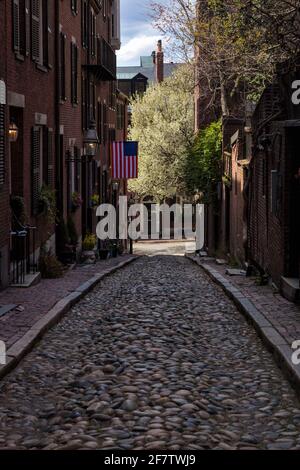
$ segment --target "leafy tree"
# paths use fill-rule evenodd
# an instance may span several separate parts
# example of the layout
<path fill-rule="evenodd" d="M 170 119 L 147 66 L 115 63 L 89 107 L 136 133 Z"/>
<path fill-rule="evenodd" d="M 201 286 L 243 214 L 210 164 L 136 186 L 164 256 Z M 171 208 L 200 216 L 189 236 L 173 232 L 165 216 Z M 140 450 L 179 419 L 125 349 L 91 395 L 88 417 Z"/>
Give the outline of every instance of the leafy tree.
<path fill-rule="evenodd" d="M 168 4 L 153 3 L 153 17 L 156 27 L 168 37 L 175 50 L 181 52 L 183 57 L 187 60 L 192 58 L 196 49 L 197 80 L 207 107 L 216 106 L 222 115 L 234 114 L 236 101 L 242 102 L 241 98 L 248 98 L 257 99 L 273 73 L 276 63 L 288 58 L 299 50 L 300 33 L 299 24 L 299 0 L 169 0 Z"/>
<path fill-rule="evenodd" d="M 190 193 L 202 193 L 202 202 L 207 203 L 211 203 L 215 202 L 217 191 L 217 184 L 220 182 L 222 173 L 222 127 L 221 120 L 211 123 L 209 126 L 202 130 L 200 130 L 196 137 L 187 160 L 187 174 L 189 175 L 188 182 L 188 188 Z"/>
<path fill-rule="evenodd" d="M 150 87 L 144 95 L 135 97 L 132 103 L 132 118 L 131 139 L 139 141 L 139 178 L 130 181 L 129 188 L 140 196 L 151 196 L 159 201 L 177 194 L 183 194 L 187 191 L 186 170 L 186 161 L 188 157 L 189 150 L 193 144 L 194 133 L 193 118 L 193 101 L 194 81 L 193 68 L 187 65 L 180 67 L 167 79 L 162 83 Z"/>

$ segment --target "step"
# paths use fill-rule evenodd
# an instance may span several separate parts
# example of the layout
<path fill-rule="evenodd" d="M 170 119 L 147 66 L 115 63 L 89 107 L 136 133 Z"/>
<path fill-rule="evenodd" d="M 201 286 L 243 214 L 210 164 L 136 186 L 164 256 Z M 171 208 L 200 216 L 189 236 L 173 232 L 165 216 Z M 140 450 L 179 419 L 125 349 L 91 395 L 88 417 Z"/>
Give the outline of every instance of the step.
<path fill-rule="evenodd" d="M 18 306 L 13 304 L 10 304 L 6 305 L 0 306 L 0 317 L 2 317 L 6 314 L 13 310 Z"/>
<path fill-rule="evenodd" d="M 28 288 L 39 283 L 41 279 L 41 274 L 42 273 L 38 272 L 37 273 L 25 275 L 25 278 L 24 283 L 18 284 L 19 283 L 11 284 L 10 283 L 10 287 L 19 288 Z"/>
<path fill-rule="evenodd" d="M 281 288 L 283 296 L 288 300 L 295 303 L 299 303 L 300 301 L 300 283 L 299 278 L 292 278 L 282 277 L 281 280 Z"/>

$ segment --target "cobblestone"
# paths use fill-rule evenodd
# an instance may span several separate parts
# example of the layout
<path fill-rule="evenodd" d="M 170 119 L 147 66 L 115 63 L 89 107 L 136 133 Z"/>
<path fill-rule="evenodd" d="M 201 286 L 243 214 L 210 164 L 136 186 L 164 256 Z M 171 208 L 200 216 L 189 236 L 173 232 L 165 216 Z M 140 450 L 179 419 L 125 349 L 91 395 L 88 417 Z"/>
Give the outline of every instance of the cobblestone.
<path fill-rule="evenodd" d="M 0 383 L 0 447 L 12 449 L 167 449 L 300 449 L 300 404 L 293 390 L 252 328 L 222 291 L 198 267 L 182 257 L 170 256 L 157 256 L 138 260 L 132 265 L 102 281 L 88 296 L 74 307 L 59 325 L 52 329 L 15 370 Z"/>

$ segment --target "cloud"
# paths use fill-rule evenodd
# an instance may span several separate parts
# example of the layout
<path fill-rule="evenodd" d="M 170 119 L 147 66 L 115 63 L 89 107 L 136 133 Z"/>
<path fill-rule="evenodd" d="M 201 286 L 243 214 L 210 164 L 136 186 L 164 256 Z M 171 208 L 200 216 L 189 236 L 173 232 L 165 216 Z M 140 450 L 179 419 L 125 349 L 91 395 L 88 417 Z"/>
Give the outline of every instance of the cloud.
<path fill-rule="evenodd" d="M 147 55 L 145 56 L 150 56 L 153 50 L 155 50 L 156 44 L 160 36 L 146 35 L 138 35 L 128 41 L 121 49 L 118 53 L 118 66 L 135 65 L 139 65 L 140 61 L 140 56 Z"/>
<path fill-rule="evenodd" d="M 121 27 L 122 45 L 121 49 L 118 53 L 118 66 L 135 65 L 139 65 L 141 55 L 145 55 L 149 56 L 154 49 L 155 51 L 157 40 L 161 38 L 159 32 L 154 29 L 151 24 L 150 14 L 151 6 L 151 0 L 121 0 Z"/>

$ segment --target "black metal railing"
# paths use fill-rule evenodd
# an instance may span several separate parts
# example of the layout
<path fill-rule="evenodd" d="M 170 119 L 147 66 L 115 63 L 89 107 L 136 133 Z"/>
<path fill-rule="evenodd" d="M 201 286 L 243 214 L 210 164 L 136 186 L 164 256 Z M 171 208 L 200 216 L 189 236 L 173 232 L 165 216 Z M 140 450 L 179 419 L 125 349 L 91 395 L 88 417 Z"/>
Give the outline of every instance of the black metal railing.
<path fill-rule="evenodd" d="M 12 269 L 11 280 L 12 284 L 18 284 L 20 285 L 25 284 L 26 279 L 26 275 L 37 273 L 36 246 L 36 227 L 27 226 L 20 230 L 11 231 L 11 257 Z"/>

